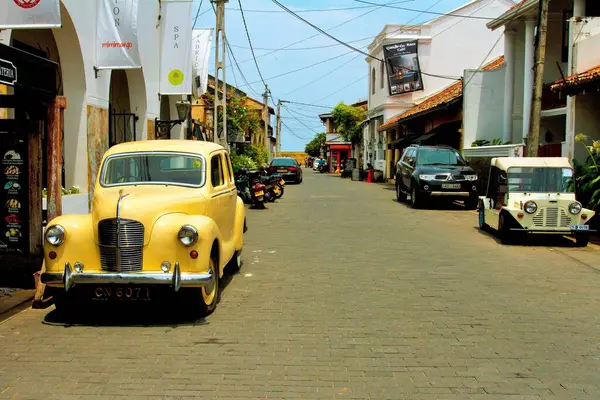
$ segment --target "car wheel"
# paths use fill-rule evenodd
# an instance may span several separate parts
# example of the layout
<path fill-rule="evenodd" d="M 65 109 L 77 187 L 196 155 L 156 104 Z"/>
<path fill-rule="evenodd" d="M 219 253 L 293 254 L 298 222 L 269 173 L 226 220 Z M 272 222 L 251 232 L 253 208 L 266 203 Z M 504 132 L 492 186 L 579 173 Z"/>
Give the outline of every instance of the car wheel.
<path fill-rule="evenodd" d="M 209 260 L 209 272 L 214 278 L 212 284 L 201 288 L 189 288 L 181 289 L 186 299 L 189 303 L 195 314 L 202 318 L 212 314 L 216 308 L 219 298 L 219 280 L 217 263 L 215 257 L 211 256 Z"/>
<path fill-rule="evenodd" d="M 411 192 L 411 204 L 412 208 L 417 209 L 421 207 L 422 200 L 421 202 L 420 196 L 417 189 L 413 186 Z"/>
<path fill-rule="evenodd" d="M 588 245 L 590 237 L 589 234 L 579 234 L 575 236 L 576 242 L 576 246 L 579 247 L 585 247 Z"/>
<path fill-rule="evenodd" d="M 510 230 L 510 223 L 506 218 L 503 212 L 500 216 L 498 228 L 500 239 L 502 244 L 511 244 L 515 242 L 515 238 Z"/>
<path fill-rule="evenodd" d="M 241 251 L 236 251 L 226 267 L 226 269 L 229 273 L 234 274 L 238 273 L 241 269 L 243 264 L 241 256 Z"/>
<path fill-rule="evenodd" d="M 478 218 L 479 226 L 480 230 L 487 230 L 489 227 L 487 223 L 485 221 L 485 209 L 482 201 L 479 202 Z"/>
<path fill-rule="evenodd" d="M 403 202 L 406 200 L 406 196 L 402 190 L 402 189 L 399 183 L 397 181 L 395 186 L 396 190 L 396 194 L 397 200 L 399 202 Z"/>

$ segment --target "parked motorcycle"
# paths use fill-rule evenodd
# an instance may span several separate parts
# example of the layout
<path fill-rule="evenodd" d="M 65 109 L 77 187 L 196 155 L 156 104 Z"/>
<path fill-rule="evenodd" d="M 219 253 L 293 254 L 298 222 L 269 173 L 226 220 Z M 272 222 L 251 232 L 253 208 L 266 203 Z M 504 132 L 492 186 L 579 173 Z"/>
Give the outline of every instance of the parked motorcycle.
<path fill-rule="evenodd" d="M 251 206 L 260 209 L 265 209 L 265 201 L 266 187 L 263 183 L 258 172 L 248 172 L 244 167 L 236 173 L 236 186 L 238 189 L 238 194 L 246 204 L 251 204 Z"/>
<path fill-rule="evenodd" d="M 319 164 L 318 171 L 321 173 L 325 173 L 329 172 L 329 167 L 327 163 L 323 161 L 320 165 Z"/>
<path fill-rule="evenodd" d="M 266 196 L 269 202 L 274 202 L 278 198 L 279 198 L 284 194 L 281 190 L 280 184 L 280 180 L 281 175 L 268 175 L 268 166 L 262 166 L 260 169 L 260 177 L 266 188 L 265 196 Z"/>

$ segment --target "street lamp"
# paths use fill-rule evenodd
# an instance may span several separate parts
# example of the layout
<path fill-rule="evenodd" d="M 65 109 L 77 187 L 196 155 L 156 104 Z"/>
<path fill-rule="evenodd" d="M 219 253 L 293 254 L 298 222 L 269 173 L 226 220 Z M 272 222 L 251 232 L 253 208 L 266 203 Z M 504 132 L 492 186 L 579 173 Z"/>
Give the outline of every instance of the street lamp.
<path fill-rule="evenodd" d="M 191 103 L 188 101 L 182 101 L 176 101 L 176 106 L 178 118 L 177 120 L 160 120 L 157 118 L 155 118 L 156 133 L 156 139 L 170 139 L 170 133 L 172 128 L 177 125 L 182 123 L 188 118 L 191 108 Z"/>

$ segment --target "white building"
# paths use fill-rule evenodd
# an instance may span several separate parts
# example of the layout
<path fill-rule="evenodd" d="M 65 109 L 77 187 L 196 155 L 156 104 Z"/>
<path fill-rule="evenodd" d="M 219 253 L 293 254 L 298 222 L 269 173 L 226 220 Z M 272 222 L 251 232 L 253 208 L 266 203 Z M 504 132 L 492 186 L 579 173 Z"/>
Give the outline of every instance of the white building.
<path fill-rule="evenodd" d="M 554 0 L 550 2 L 547 47 L 545 62 L 539 156 L 562 156 L 584 161 L 587 155 L 585 149 L 574 142 L 574 135 L 584 133 L 594 139 L 599 139 L 600 114 L 600 94 L 596 91 L 598 76 L 592 72 L 600 66 L 600 2 L 596 0 Z M 537 0 L 524 0 L 497 19 L 487 24 L 492 31 L 504 31 L 505 69 L 492 72 L 466 72 L 465 81 L 473 80 L 464 93 L 464 152 L 466 156 L 497 156 L 523 154 L 530 123 L 534 78 L 533 71 L 535 56 L 535 35 L 539 9 Z M 512 144 L 503 146 L 469 147 L 475 140 L 490 140 L 500 138 Z M 563 75 L 570 78 L 568 87 L 561 83 Z M 568 98 L 567 93 L 575 95 Z M 596 85 L 590 90 L 589 85 Z"/>
<path fill-rule="evenodd" d="M 503 32 L 491 31 L 486 27 L 484 18 L 494 18 L 499 16 L 515 4 L 512 0 L 475 0 L 429 22 L 421 25 L 387 25 L 368 47 L 368 52 L 377 58 L 367 58 L 369 73 L 369 108 L 363 134 L 363 151 L 364 167 L 369 162 L 376 168 L 384 171 L 384 177 L 389 166 L 386 157 L 386 132 L 378 132 L 378 127 L 390 118 L 413 107 L 423 99 L 439 91 L 463 76 L 464 70 L 468 68 L 476 68 L 502 55 L 504 51 L 503 43 L 498 41 Z M 388 74 L 384 65 L 380 60 L 384 58 L 383 46 L 418 40 L 418 62 L 422 75 L 422 90 L 392 96 L 388 87 Z"/>
<path fill-rule="evenodd" d="M 67 106 L 64 115 L 64 176 L 63 187 L 79 186 L 83 192 L 91 193 L 101 157 L 106 149 L 111 145 L 125 141 L 155 139 L 155 118 L 178 120 L 174 104 L 182 96 L 159 96 L 159 73 L 161 24 L 165 22 L 164 15 L 161 21 L 161 1 L 140 0 L 137 15 L 137 38 L 142 68 L 122 69 L 97 69 L 95 64 L 98 20 L 96 1 L 82 0 L 60 0 L 60 13 L 62 27 L 49 29 L 0 29 L 0 43 L 40 55 L 59 64 L 58 95 L 66 96 Z M 183 128 L 173 129 L 173 136 L 183 135 Z M 0 12 L 5 12 L 8 5 L 1 5 Z M 115 7 L 124 4 L 115 1 Z"/>

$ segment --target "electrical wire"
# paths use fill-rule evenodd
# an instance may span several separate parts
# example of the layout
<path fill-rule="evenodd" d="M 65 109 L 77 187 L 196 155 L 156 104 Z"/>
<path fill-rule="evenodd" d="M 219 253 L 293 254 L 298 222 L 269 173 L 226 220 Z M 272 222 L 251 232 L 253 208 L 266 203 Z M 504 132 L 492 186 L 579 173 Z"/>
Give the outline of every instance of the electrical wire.
<path fill-rule="evenodd" d="M 300 16 L 296 14 L 277 0 L 272 0 L 272 2 L 276 4 L 298 19 L 304 22 L 318 31 L 339 43 L 347 47 L 368 57 L 379 61 L 387 64 L 385 60 L 379 58 L 348 44 L 333 36 L 317 26 Z M 411 72 L 415 72 L 420 73 L 424 75 L 445 79 L 454 80 L 459 80 L 459 77 L 453 77 L 428 73 L 424 71 L 418 71 L 405 67 L 399 67 L 405 70 Z"/>
<path fill-rule="evenodd" d="M 312 104 L 305 103 L 292 101 L 289 101 L 286 103 L 290 104 L 294 104 L 312 107 L 329 109 L 333 109 L 335 107 L 333 106 L 328 106 Z"/>
<path fill-rule="evenodd" d="M 377 6 L 369 5 L 360 6 L 337 8 L 314 9 L 300 10 L 294 10 L 298 13 L 321 12 L 325 12 L 342 11 L 359 9 L 372 8 Z M 279 10 L 264 10 L 246 9 L 245 12 L 264 13 L 285 13 L 285 11 Z M 405 1 L 397 2 L 399 3 L 412 2 L 416 0 L 409 0 Z M 234 8 L 226 8 L 228 10 L 232 10 L 237 11 L 240 9 Z"/>
<path fill-rule="evenodd" d="M 252 55 L 255 65 L 262 82 L 265 86 L 266 87 L 267 85 L 260 70 L 253 47 L 245 17 L 243 9 L 241 0 L 238 0 L 239 7 L 243 22 L 246 34 Z"/>
<path fill-rule="evenodd" d="M 282 120 L 281 121 L 282 126 L 286 127 L 290 132 L 291 133 L 296 137 L 302 140 L 308 140 L 308 138 L 304 137 L 301 136 L 296 133 Z"/>
<path fill-rule="evenodd" d="M 318 102 L 334 95 L 357 83 L 365 79 L 366 78 L 368 78 L 369 74 L 367 73 L 368 74 L 362 76 L 358 79 L 348 84 L 347 84 L 338 90 L 327 95 L 315 101 L 316 102 Z"/>
<path fill-rule="evenodd" d="M 369 1 L 363 0 L 353 0 L 360 3 L 368 4 L 374 6 L 381 6 L 387 8 L 399 9 L 399 10 L 415 12 L 419 12 L 423 14 L 428 14 L 440 16 L 447 16 L 451 17 L 464 18 L 484 20 L 497 20 L 499 17 L 485 17 L 469 15 L 462 15 L 451 13 L 443 13 L 426 10 L 422 10 L 414 9 L 392 5 L 386 5 L 375 3 Z"/>
<path fill-rule="evenodd" d="M 193 23 L 192 29 L 194 29 L 198 20 L 201 7 L 202 7 L 203 1 L 204 0 L 200 0 L 200 1 L 196 14 L 195 19 Z"/>

